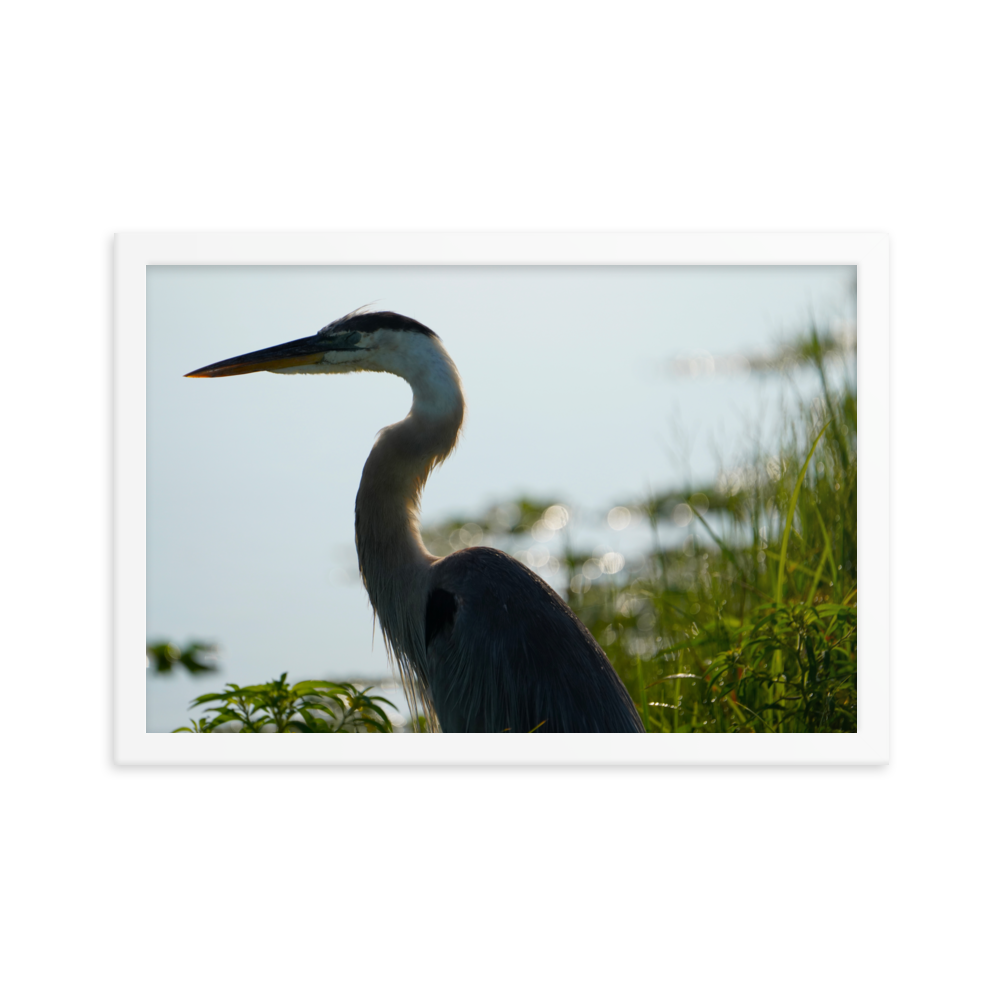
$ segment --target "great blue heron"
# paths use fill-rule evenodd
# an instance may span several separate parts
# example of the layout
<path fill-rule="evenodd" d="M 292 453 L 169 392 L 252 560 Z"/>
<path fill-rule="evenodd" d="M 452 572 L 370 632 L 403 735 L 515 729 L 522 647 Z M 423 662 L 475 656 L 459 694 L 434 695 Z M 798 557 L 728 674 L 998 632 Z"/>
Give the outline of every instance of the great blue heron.
<path fill-rule="evenodd" d="M 600 646 L 556 592 L 536 574 L 500 550 L 475 546 L 438 559 L 424 547 L 418 526 L 419 499 L 430 471 L 453 451 L 463 421 L 464 401 L 459 374 L 437 335 L 421 323 L 395 313 L 356 311 L 327 325 L 313 336 L 224 360 L 189 373 L 188 377 L 221 377 L 260 371 L 295 373 L 389 372 L 405 379 L 413 390 L 413 404 L 405 419 L 381 430 L 364 468 L 356 501 L 355 536 L 361 574 L 390 652 L 398 664 L 412 713 L 422 701 L 431 728 L 445 731 L 516 732 L 643 732 L 635 706 Z"/>

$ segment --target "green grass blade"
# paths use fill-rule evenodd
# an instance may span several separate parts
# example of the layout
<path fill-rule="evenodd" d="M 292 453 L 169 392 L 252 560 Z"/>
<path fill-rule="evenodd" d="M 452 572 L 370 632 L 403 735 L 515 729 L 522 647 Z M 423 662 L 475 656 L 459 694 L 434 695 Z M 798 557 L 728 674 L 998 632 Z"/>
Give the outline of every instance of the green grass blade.
<path fill-rule="evenodd" d="M 824 546 L 823 552 L 820 558 L 805 604 L 811 607 L 813 599 L 821 577 L 825 562 L 828 556 L 832 560 L 832 554 L 830 548 L 828 541 Z"/>
<path fill-rule="evenodd" d="M 742 569 L 735 555 L 732 551 L 721 539 L 711 527 L 706 520 L 698 510 L 692 506 L 691 509 L 692 514 L 698 519 L 726 557 L 736 568 L 742 578 L 743 574 Z"/>
<path fill-rule="evenodd" d="M 783 534 L 780 558 L 775 593 L 775 603 L 780 605 L 784 579 L 788 544 L 794 513 L 796 509 L 799 495 L 809 463 L 824 433 L 830 425 L 831 421 L 828 421 L 820 431 L 813 443 L 799 473 L 789 505 L 789 509 Z"/>
<path fill-rule="evenodd" d="M 818 506 L 814 501 L 814 508 L 824 541 L 832 576 L 832 580 L 835 586 L 837 582 L 837 568 L 833 557 L 832 544 Z"/>
<path fill-rule="evenodd" d="M 641 695 L 641 707 L 644 730 L 650 732 L 649 724 L 648 701 L 648 697 L 645 684 L 641 656 L 637 654 L 636 659 L 636 665 L 639 687 Z"/>

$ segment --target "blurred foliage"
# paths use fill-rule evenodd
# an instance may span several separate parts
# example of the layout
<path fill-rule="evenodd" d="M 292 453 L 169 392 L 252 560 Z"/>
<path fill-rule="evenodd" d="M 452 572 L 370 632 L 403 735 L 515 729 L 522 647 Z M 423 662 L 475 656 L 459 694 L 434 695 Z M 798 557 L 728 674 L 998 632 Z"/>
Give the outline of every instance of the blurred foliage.
<path fill-rule="evenodd" d="M 442 521 L 422 529 L 424 543 L 432 554 L 442 556 L 466 547 L 484 544 L 495 545 L 505 537 L 517 538 L 529 534 L 536 525 L 544 524 L 546 519 L 565 525 L 568 515 L 564 518 L 556 511 L 566 511 L 565 507 L 553 500 L 544 502 L 534 498 L 523 497 L 516 500 L 493 505 L 475 520 L 463 519 L 453 519 Z"/>
<path fill-rule="evenodd" d="M 385 698 L 367 695 L 370 688 L 361 690 L 353 684 L 324 681 L 304 681 L 294 685 L 287 684 L 287 672 L 278 679 L 265 684 L 242 687 L 233 683 L 227 684 L 222 692 L 205 694 L 193 700 L 191 707 L 206 708 L 212 714 L 191 721 L 191 726 L 178 728 L 173 732 L 219 732 L 224 725 L 226 732 L 257 733 L 265 732 L 298 733 L 393 732 L 392 724 L 381 705 L 395 706 Z"/>
<path fill-rule="evenodd" d="M 814 322 L 807 330 L 790 338 L 776 350 L 767 354 L 751 356 L 748 360 L 749 370 L 761 372 L 786 372 L 792 369 L 806 367 L 816 368 L 824 379 L 829 364 L 841 361 L 850 361 L 856 354 L 856 332 L 852 324 L 836 328 L 830 327 L 821 330 Z"/>
<path fill-rule="evenodd" d="M 176 667 L 183 667 L 191 676 L 218 671 L 218 666 L 216 661 L 217 645 L 198 641 L 190 643 L 182 649 L 168 642 L 154 643 L 147 644 L 147 659 L 149 670 L 155 675 L 171 675 Z"/>
<path fill-rule="evenodd" d="M 746 507 L 746 493 L 740 488 L 738 479 L 736 484 L 731 492 L 714 486 L 706 486 L 696 491 L 670 491 L 654 495 L 649 500 L 633 505 L 640 514 L 656 520 L 665 520 L 674 516 L 675 512 L 680 505 L 686 505 L 688 511 L 681 510 L 681 517 L 695 513 L 703 515 L 710 511 L 714 513 L 725 513 L 736 519 L 740 518 Z"/>

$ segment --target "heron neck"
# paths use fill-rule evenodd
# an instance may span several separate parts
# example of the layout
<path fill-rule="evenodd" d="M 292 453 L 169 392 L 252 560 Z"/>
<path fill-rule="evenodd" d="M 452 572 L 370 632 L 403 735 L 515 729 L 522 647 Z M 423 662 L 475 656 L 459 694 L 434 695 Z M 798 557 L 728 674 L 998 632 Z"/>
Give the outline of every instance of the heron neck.
<path fill-rule="evenodd" d="M 382 430 L 365 465 L 356 501 L 356 542 L 362 578 L 385 633 L 394 646 L 410 647 L 413 641 L 422 647 L 422 641 L 406 634 L 415 618 L 405 613 L 413 599 L 420 601 L 419 623 L 422 629 L 424 593 L 423 581 L 434 558 L 423 545 L 419 529 L 419 502 L 430 471 L 448 456 L 457 441 L 464 413 L 464 402 L 457 373 L 447 355 L 440 351 L 443 361 L 401 374 L 410 384 L 414 392 L 413 406 L 405 419 Z"/>

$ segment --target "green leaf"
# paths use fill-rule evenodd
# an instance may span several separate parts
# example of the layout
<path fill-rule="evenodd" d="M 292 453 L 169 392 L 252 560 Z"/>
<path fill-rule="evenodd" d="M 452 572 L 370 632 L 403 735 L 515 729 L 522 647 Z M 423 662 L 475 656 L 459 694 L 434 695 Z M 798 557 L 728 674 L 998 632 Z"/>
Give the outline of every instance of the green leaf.
<path fill-rule="evenodd" d="M 191 707 L 206 704 L 213 701 L 226 701 L 229 696 L 224 693 L 209 693 L 197 697 L 191 701 Z"/>

